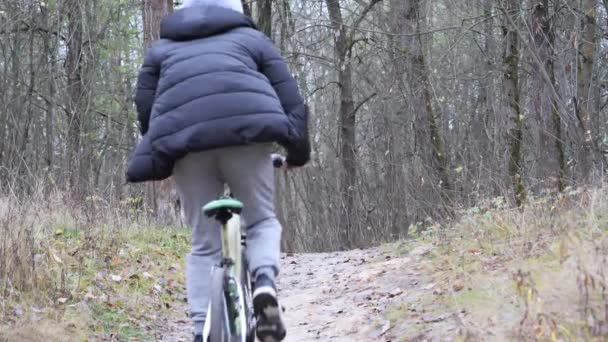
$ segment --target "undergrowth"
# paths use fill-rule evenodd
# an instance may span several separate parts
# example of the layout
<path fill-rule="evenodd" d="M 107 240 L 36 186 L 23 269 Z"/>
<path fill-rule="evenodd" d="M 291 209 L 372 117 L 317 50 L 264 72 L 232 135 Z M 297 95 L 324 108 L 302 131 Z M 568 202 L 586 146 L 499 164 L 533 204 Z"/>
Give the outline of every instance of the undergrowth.
<path fill-rule="evenodd" d="M 58 194 L 44 201 L 29 200 L 20 202 L 10 198 L 0 199 L 0 232 L 3 237 L 0 248 L 0 341 L 155 340 L 151 326 L 178 301 L 184 300 L 182 260 L 189 248 L 189 232 L 183 228 L 151 227 L 148 222 L 139 223 L 124 211 L 105 206 L 99 199 L 89 198 L 83 206 L 78 208 L 66 206 Z"/>
<path fill-rule="evenodd" d="M 608 341 L 608 189 L 593 190 L 569 190 L 557 195 L 533 199 L 523 208 L 510 209 L 500 197 L 466 210 L 457 221 L 447 224 L 428 222 L 419 224 L 412 235 L 416 242 L 399 242 L 397 254 L 405 254 L 417 243 L 434 246 L 425 254 L 420 270 L 435 286 L 415 290 L 424 293 L 419 303 L 431 318 L 414 324 L 409 303 L 396 301 L 384 311 L 392 326 L 407 325 L 405 331 L 424 335 L 443 322 L 454 320 L 458 328 L 454 340 Z M 0 199 L 0 289 L 0 341 L 156 340 L 154 328 L 164 314 L 175 315 L 175 304 L 184 298 L 183 259 L 189 248 L 189 232 L 181 228 L 160 228 L 137 220 L 138 215 L 127 204 L 120 208 L 105 204 L 100 198 L 90 198 L 77 206 L 66 206 L 64 199 L 57 195 L 40 200 L 17 201 L 10 198 Z"/>
<path fill-rule="evenodd" d="M 522 208 L 509 208 L 500 197 L 463 212 L 459 220 L 448 225 L 430 224 L 416 236 L 418 242 L 435 245 L 432 252 L 426 260 L 432 264 L 432 279 L 441 287 L 434 290 L 427 309 L 432 312 L 451 312 L 460 329 L 456 340 L 606 341 L 608 336 L 608 188 L 594 189 L 569 189 L 558 195 L 532 199 Z M 394 306 L 389 311 L 392 321 L 396 321 Z M 404 324 L 412 324 L 403 319 Z"/>

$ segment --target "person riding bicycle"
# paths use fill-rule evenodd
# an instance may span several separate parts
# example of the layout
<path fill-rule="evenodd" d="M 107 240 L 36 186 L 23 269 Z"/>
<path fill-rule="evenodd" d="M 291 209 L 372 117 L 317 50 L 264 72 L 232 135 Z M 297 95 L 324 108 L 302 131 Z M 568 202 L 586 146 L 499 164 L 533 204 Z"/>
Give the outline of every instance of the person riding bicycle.
<path fill-rule="evenodd" d="M 280 143 L 287 151 L 286 165 L 299 167 L 310 160 L 310 146 L 308 134 L 308 112 L 295 80 L 277 49 L 266 35 L 257 30 L 251 19 L 244 14 L 241 0 L 184 0 L 182 8 L 162 19 L 160 38 L 147 52 L 139 75 L 135 99 L 142 138 L 128 162 L 127 182 L 139 182 L 165 179 L 173 175 L 187 225 L 192 228 L 192 249 L 186 260 L 186 279 L 187 295 L 194 327 L 195 340 L 202 341 L 203 328 L 208 304 L 209 276 L 212 266 L 219 263 L 221 255 L 220 227 L 214 220 L 203 215 L 200 207 L 222 195 L 225 183 L 244 206 L 242 216 L 247 226 L 247 257 L 254 282 L 253 296 L 254 310 L 257 316 L 257 333 L 263 340 L 280 341 L 286 336 L 274 282 L 279 270 L 281 227 L 274 210 L 274 171 L 270 154 L 273 143 Z"/>

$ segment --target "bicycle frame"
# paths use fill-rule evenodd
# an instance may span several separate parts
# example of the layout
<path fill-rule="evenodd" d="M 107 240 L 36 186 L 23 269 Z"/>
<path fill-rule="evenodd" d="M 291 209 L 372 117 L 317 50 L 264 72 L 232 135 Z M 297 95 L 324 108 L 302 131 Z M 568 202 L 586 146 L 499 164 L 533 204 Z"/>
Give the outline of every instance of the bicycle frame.
<path fill-rule="evenodd" d="M 231 260 L 234 272 L 233 276 L 241 276 L 242 258 L 242 237 L 240 215 L 236 214 L 233 214 L 226 224 L 221 228 L 222 244 L 222 253 L 224 261 Z"/>
<path fill-rule="evenodd" d="M 242 284 L 242 279 L 244 262 L 243 257 L 243 239 L 240 215 L 233 213 L 231 217 L 221 228 L 222 252 L 222 260 L 221 264 L 215 267 L 221 267 L 225 270 L 226 308 L 225 317 L 234 317 L 236 314 L 236 319 L 228 319 L 228 329 L 231 333 L 243 336 L 245 341 L 248 331 L 248 322 L 246 308 L 245 292 L 249 284 Z M 210 302 L 204 329 L 204 336 L 209 336 L 211 318 L 211 304 Z"/>

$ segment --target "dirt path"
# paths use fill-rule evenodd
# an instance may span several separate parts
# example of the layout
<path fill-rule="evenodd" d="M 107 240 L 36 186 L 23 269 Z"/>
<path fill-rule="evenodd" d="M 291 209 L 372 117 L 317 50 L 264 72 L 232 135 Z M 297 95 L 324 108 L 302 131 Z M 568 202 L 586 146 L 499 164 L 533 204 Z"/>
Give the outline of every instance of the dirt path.
<path fill-rule="evenodd" d="M 333 253 L 311 254 L 287 254 L 282 257 L 282 272 L 278 285 L 282 304 L 285 308 L 285 318 L 288 328 L 287 342 L 327 341 L 331 342 L 382 341 L 401 341 L 404 336 L 414 340 L 441 339 L 456 328 L 454 323 L 447 319 L 447 315 L 440 316 L 426 315 L 424 310 L 417 309 L 415 305 L 425 298 L 432 295 L 433 284 L 427 282 L 424 278 L 423 272 L 416 272 L 426 250 L 417 250 L 405 256 L 397 256 L 392 253 L 376 249 Z M 157 332 L 157 339 L 164 341 L 190 341 L 189 324 L 184 316 L 167 322 L 165 331 Z M 396 311 L 393 307 L 403 302 L 413 304 L 401 312 L 397 309 L 399 324 L 391 324 L 387 318 L 387 312 Z M 426 332 L 418 327 L 411 329 L 410 325 L 415 325 L 419 322 L 423 323 L 434 322 L 433 329 Z"/>

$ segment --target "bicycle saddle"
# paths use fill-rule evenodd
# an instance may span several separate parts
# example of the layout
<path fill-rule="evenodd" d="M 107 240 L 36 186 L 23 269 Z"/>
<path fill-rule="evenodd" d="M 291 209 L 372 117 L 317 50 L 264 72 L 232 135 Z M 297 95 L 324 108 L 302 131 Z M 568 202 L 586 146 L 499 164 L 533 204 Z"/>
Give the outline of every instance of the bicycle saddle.
<path fill-rule="evenodd" d="M 212 217 L 217 216 L 221 212 L 227 212 L 233 214 L 240 214 L 243 208 L 243 203 L 231 197 L 222 197 L 217 200 L 210 202 L 203 207 L 204 214 L 208 217 Z"/>

